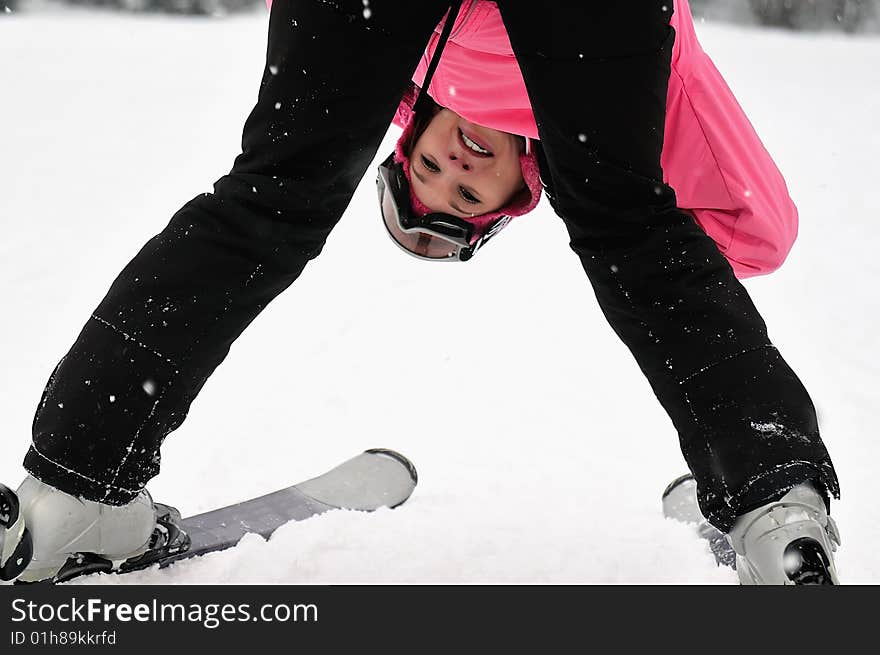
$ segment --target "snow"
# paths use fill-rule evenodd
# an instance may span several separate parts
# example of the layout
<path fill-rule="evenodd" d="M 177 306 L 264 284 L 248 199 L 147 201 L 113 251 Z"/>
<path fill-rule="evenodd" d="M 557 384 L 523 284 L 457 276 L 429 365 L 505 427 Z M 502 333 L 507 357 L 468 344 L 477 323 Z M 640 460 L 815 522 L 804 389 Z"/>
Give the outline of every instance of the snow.
<path fill-rule="evenodd" d="M 707 547 L 686 526 L 662 519 L 659 496 L 667 483 L 685 470 L 675 431 L 628 352 L 603 319 L 578 260 L 568 249 L 566 232 L 545 201 L 466 265 L 432 265 L 409 258 L 390 243 L 378 218 L 372 168 L 319 259 L 252 324 L 205 387 L 184 425 L 165 442 L 162 473 L 149 485 L 154 497 L 193 514 L 315 476 L 369 447 L 393 448 L 413 459 L 421 483 L 406 506 L 369 515 L 341 511 L 282 528 L 267 542 L 253 535 L 228 552 L 127 576 L 92 576 L 88 583 L 188 584 L 485 583 L 735 584 L 733 572 L 715 567 Z M 226 172 L 239 148 L 241 126 L 257 94 L 265 49 L 265 10 L 217 19 L 123 15 L 115 12 L 47 4 L 0 19 L 0 121 L 4 127 L 0 150 L 0 299 L 0 427 L 6 454 L 0 461 L 0 480 L 17 486 L 34 410 L 50 373 L 124 264 L 185 203 Z M 801 212 L 800 237 L 787 263 L 774 275 L 745 282 L 777 345 L 809 389 L 842 484 L 843 500 L 832 507 L 844 539 L 837 560 L 844 582 L 880 583 L 878 499 L 880 484 L 872 463 L 880 460 L 874 411 L 878 404 L 878 295 L 873 282 L 880 278 L 876 152 L 880 149 L 880 40 L 875 36 L 784 32 L 706 20 L 696 28 L 782 169 Z M 399 131 L 391 127 L 375 163 L 388 154 Z"/>

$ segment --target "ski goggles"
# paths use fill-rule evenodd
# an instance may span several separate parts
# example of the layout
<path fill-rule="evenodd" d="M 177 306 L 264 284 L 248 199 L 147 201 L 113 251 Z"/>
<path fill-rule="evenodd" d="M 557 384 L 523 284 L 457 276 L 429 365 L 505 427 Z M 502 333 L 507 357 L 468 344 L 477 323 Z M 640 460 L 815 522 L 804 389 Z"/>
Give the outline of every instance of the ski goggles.
<path fill-rule="evenodd" d="M 409 197 L 410 189 L 402 163 L 395 163 L 393 152 L 379 167 L 377 182 L 379 200 L 383 221 L 390 237 L 402 250 L 419 259 L 431 261 L 467 261 L 512 219 L 508 216 L 501 216 L 493 222 L 479 235 L 473 224 L 461 218 L 441 212 L 434 212 L 421 216 L 416 215 L 412 208 Z"/>

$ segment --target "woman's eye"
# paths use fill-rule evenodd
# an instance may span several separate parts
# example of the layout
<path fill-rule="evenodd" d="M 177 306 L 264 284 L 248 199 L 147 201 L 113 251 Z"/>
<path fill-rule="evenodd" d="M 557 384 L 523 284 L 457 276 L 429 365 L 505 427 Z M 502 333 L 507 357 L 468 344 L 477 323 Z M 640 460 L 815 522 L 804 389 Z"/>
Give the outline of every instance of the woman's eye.
<path fill-rule="evenodd" d="M 477 204 L 481 201 L 479 199 L 469 192 L 463 187 L 460 187 L 459 189 L 461 197 L 467 202 L 473 204 Z"/>
<path fill-rule="evenodd" d="M 432 172 L 436 173 L 440 171 L 439 167 L 435 165 L 432 161 L 428 159 L 422 154 L 421 158 L 423 166 L 428 170 Z"/>

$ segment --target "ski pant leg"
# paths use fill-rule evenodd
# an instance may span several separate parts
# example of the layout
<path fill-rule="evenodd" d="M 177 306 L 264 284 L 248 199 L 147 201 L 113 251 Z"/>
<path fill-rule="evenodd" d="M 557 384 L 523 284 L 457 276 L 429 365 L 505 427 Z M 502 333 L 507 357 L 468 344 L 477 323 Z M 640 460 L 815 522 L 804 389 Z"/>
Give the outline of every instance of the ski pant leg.
<path fill-rule="evenodd" d="M 120 274 L 50 378 L 34 418 L 32 443 L 23 464 L 32 475 L 66 492 L 110 504 L 123 504 L 134 498 L 159 468 L 159 449 L 164 437 L 182 423 L 194 398 L 239 335 L 263 308 L 299 276 L 307 262 L 318 255 L 375 155 L 428 40 L 447 7 L 442 2 L 371 0 L 369 13 L 360 0 L 327 2 L 287 0 L 275 3 L 270 16 L 267 58 L 258 100 L 243 129 L 242 150 L 229 174 L 216 181 L 213 192 L 198 196 L 181 208 L 162 232 L 148 242 Z"/>
<path fill-rule="evenodd" d="M 663 183 L 660 162 L 674 31 L 669 25 L 671 6 L 668 0 L 575 3 L 546 1 L 538 11 L 532 3 L 498 2 L 528 90 L 540 133 L 542 174 L 553 209 L 563 220 L 607 320 L 632 353 L 678 432 L 683 455 L 695 476 L 703 515 L 726 533 L 738 515 L 779 497 L 796 484 L 813 479 L 824 494 L 839 495 L 836 475 L 818 430 L 814 407 L 805 388 L 771 342 L 761 316 L 714 243 L 676 204 L 674 191 Z"/>

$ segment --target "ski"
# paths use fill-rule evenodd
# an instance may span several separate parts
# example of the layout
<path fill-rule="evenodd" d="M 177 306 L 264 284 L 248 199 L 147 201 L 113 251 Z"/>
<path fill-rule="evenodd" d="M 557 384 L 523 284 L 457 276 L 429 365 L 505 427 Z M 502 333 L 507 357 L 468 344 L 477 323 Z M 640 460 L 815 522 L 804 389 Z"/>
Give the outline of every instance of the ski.
<path fill-rule="evenodd" d="M 384 507 L 394 508 L 404 503 L 414 491 L 418 479 L 415 466 L 402 455 L 389 449 L 370 449 L 319 476 L 265 495 L 182 519 L 174 507 L 156 503 L 159 514 L 150 549 L 143 555 L 120 562 L 113 562 L 93 554 L 80 554 L 70 560 L 49 583 L 65 582 L 83 575 L 100 572 L 122 574 L 155 566 L 163 568 L 177 562 L 234 547 L 247 533 L 255 533 L 267 538 L 278 528 L 287 522 L 304 520 L 334 509 L 344 509 L 369 512 Z"/>
<path fill-rule="evenodd" d="M 723 533 L 706 521 L 701 512 L 697 501 L 696 482 L 692 474 L 685 474 L 672 481 L 663 492 L 662 503 L 664 516 L 694 526 L 698 536 L 706 540 L 718 566 L 729 566 L 736 570 L 736 554 L 726 537 Z"/>

